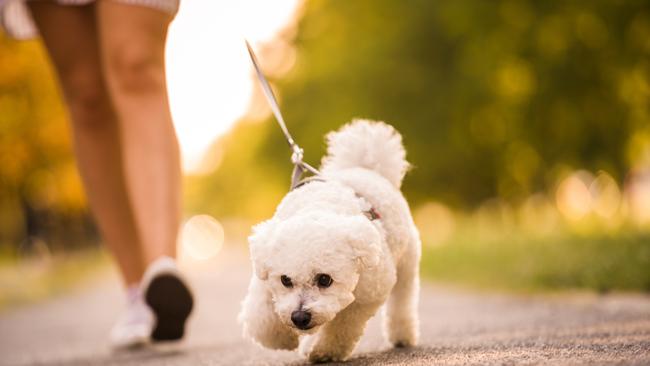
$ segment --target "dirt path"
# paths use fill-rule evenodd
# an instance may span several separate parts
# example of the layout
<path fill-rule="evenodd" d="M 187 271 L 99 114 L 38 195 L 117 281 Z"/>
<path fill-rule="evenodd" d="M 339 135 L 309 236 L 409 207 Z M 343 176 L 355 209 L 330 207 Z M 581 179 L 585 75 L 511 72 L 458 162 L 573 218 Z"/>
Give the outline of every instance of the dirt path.
<path fill-rule="evenodd" d="M 412 349 L 390 351 L 382 339 L 378 319 L 373 319 L 362 341 L 349 365 L 508 364 L 563 364 L 598 363 L 650 364 L 650 295 L 611 295 L 601 296 L 585 294 L 549 296 L 511 296 L 463 291 L 432 285 L 425 285 L 422 292 L 421 310 L 422 326 L 422 346 Z M 221 253 L 216 261 L 193 266 L 191 275 L 198 297 L 197 307 L 190 324 L 191 333 L 183 344 L 159 346 L 133 352 L 111 353 L 106 344 L 106 334 L 121 309 L 122 299 L 115 275 L 108 275 L 92 285 L 41 303 L 0 313 L 0 365 L 218 365 L 303 364 L 301 358 L 295 353 L 263 350 L 242 339 L 236 319 L 240 301 L 244 295 L 250 270 L 244 251 L 231 249 Z"/>

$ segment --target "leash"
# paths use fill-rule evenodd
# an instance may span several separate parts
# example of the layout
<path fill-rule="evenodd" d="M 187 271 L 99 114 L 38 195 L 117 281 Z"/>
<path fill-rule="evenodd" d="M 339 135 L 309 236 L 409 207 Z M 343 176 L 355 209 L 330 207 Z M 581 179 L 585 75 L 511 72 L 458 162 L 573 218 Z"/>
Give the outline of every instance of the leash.
<path fill-rule="evenodd" d="M 261 71 L 254 52 L 248 41 L 245 42 L 252 62 L 266 98 L 270 105 L 272 111 L 292 151 L 291 161 L 294 166 L 292 174 L 290 190 L 297 188 L 305 184 L 315 181 L 319 181 L 323 182 L 326 180 L 320 177 L 320 171 L 303 161 L 304 151 L 294 140 L 287 128 L 282 115 L 280 111 L 278 102 L 267 80 Z M 371 206 L 369 210 L 364 211 L 363 214 L 371 221 L 377 220 L 381 218 L 378 212 Z M 308 171 L 314 175 L 301 180 L 302 174 Z M 355 192 L 357 197 L 366 201 L 362 196 Z"/>
<path fill-rule="evenodd" d="M 266 98 L 277 121 L 292 151 L 291 161 L 294 166 L 291 179 L 291 191 L 300 184 L 302 174 L 308 171 L 316 176 L 320 176 L 320 172 L 315 168 L 303 161 L 304 151 L 295 141 L 288 130 L 282 115 L 276 98 L 267 80 L 261 71 L 254 52 L 248 41 L 245 42 L 252 62 Z"/>

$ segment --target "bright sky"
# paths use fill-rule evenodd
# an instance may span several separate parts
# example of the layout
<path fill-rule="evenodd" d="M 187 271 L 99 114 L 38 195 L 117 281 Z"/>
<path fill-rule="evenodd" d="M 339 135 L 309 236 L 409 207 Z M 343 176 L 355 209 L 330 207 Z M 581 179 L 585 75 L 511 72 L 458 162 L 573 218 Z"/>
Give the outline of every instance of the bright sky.
<path fill-rule="evenodd" d="M 200 171 L 199 161 L 216 137 L 228 131 L 237 119 L 246 113 L 253 88 L 252 69 L 243 39 L 248 39 L 254 48 L 271 39 L 292 21 L 301 0 L 186 0 L 180 2 L 181 6 L 178 14 L 170 27 L 167 48 L 167 72 L 171 108 L 181 147 L 185 172 L 196 173 Z"/>

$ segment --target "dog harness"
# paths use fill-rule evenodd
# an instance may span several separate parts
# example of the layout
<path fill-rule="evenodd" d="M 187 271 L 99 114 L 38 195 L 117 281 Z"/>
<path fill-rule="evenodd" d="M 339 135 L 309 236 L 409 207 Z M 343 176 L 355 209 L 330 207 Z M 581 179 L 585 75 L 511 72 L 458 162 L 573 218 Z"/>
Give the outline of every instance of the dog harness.
<path fill-rule="evenodd" d="M 320 176 L 312 176 L 303 179 L 299 181 L 296 185 L 290 189 L 293 190 L 312 182 L 326 182 L 328 181 Z M 381 219 L 381 217 L 374 207 L 371 205 L 369 210 L 363 211 L 364 216 L 365 216 L 371 221 Z M 356 197 L 365 201 L 369 203 L 369 201 L 364 197 L 356 192 L 355 193 Z"/>

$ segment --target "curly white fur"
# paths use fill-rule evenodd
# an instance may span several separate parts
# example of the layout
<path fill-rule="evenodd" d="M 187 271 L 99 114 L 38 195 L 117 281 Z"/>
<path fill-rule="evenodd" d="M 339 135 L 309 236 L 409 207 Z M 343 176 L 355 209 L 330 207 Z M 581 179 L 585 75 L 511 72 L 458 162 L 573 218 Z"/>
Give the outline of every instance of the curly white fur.
<path fill-rule="evenodd" d="M 356 167 L 360 167 L 375 171 L 390 181 L 396 188 L 400 188 L 403 179 L 410 165 L 406 160 L 406 153 L 402 143 L 402 137 L 394 128 L 386 123 L 360 119 L 356 119 L 342 128 L 338 131 L 331 132 L 326 136 L 327 144 L 327 154 L 322 160 L 322 171 L 339 170 Z"/>
<path fill-rule="evenodd" d="M 325 182 L 314 181 L 290 192 L 281 202 L 272 218 L 256 226 L 249 240 L 254 271 L 240 316 L 245 335 L 266 347 L 277 349 L 294 349 L 298 347 L 313 362 L 346 360 L 352 352 L 363 332 L 367 321 L 385 304 L 385 329 L 388 340 L 395 346 L 416 345 L 419 332 L 417 309 L 419 289 L 420 240 L 406 201 L 398 189 L 409 166 L 399 134 L 386 123 L 357 120 L 328 135 L 328 154 L 323 160 L 321 170 Z M 300 328 L 292 320 L 292 314 L 298 311 L 307 312 L 312 316 L 308 326 Z M 379 220 L 369 220 L 364 214 L 372 206 L 381 216 Z M 317 285 L 321 274 L 331 275 L 332 283 L 326 287 Z M 281 276 L 291 279 L 290 287 L 282 283 Z"/>

